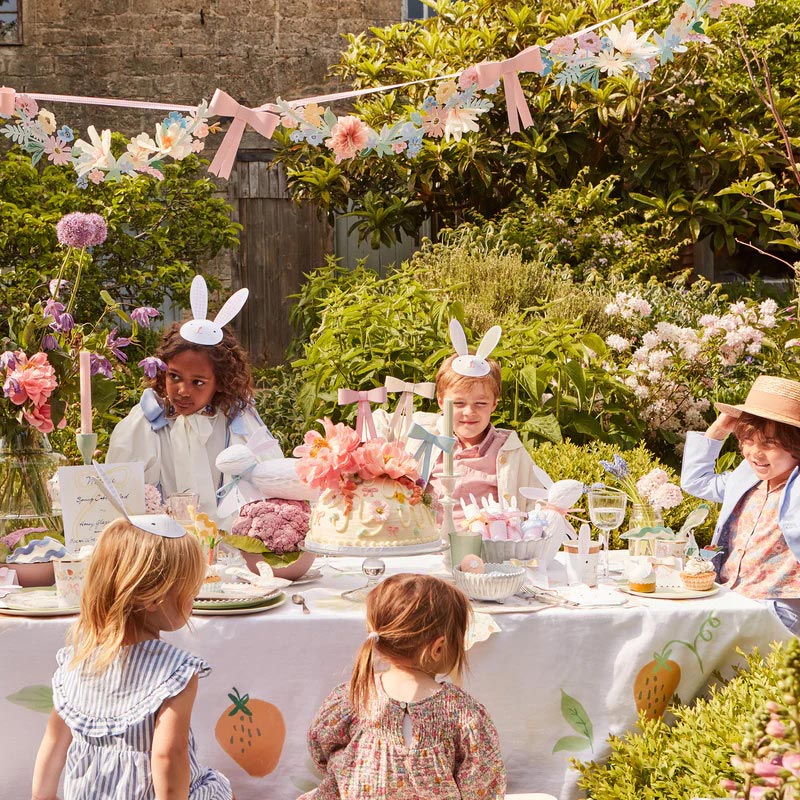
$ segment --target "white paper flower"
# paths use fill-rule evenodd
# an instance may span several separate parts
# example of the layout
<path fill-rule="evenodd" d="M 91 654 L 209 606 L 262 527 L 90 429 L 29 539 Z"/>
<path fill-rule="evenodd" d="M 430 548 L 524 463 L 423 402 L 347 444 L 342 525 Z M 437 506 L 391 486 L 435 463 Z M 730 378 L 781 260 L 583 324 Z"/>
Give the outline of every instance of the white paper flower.
<path fill-rule="evenodd" d="M 614 24 L 610 25 L 605 34 L 617 51 L 632 59 L 647 59 L 658 54 L 658 48 L 648 40 L 653 31 L 651 29 L 641 36 L 637 34 L 633 21 L 629 20 L 619 29 Z"/>
<path fill-rule="evenodd" d="M 459 106 L 454 106 L 447 114 L 444 126 L 444 138 L 449 141 L 451 135 L 456 141 L 460 141 L 463 134 L 472 131 L 477 132 L 479 129 L 476 119 L 477 115 L 481 113 L 481 109 L 470 108 L 466 108 Z"/>
<path fill-rule="evenodd" d="M 78 138 L 73 147 L 73 156 L 77 153 L 78 157 L 75 167 L 78 175 L 83 176 L 96 169 L 106 171 L 110 169 L 117 163 L 111 151 L 111 133 L 110 129 L 104 129 L 99 136 L 94 126 L 89 126 L 87 130 L 90 142 Z"/>

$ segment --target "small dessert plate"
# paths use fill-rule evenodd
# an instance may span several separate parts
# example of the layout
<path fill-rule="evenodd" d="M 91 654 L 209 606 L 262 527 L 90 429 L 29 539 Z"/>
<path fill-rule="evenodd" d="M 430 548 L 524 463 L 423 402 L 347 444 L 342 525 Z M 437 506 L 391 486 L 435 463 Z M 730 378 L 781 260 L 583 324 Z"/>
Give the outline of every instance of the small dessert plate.
<path fill-rule="evenodd" d="M 279 593 L 283 585 L 272 585 L 225 582 L 218 582 L 202 586 L 195 598 L 196 601 L 213 600 L 255 600 L 273 597 Z"/>
<path fill-rule="evenodd" d="M 294 585 L 309 583 L 318 579 L 322 576 L 322 572 L 320 569 L 312 568 L 307 571 L 304 575 L 297 579 L 291 582 L 293 586 Z"/>
<path fill-rule="evenodd" d="M 0 614 L 31 617 L 39 617 L 73 615 L 78 614 L 80 610 L 78 606 L 70 607 L 63 607 L 59 605 L 58 597 L 54 588 L 50 587 L 35 587 L 21 590 L 6 596 L 0 600 Z"/>
<path fill-rule="evenodd" d="M 691 590 L 684 587 L 663 587 L 658 589 L 654 592 L 642 592 L 633 590 L 626 586 L 618 586 L 619 591 L 629 594 L 644 598 L 677 600 L 696 599 L 706 597 L 716 594 L 720 590 L 720 585 L 715 583 L 711 589 L 703 591 L 697 590 Z"/>

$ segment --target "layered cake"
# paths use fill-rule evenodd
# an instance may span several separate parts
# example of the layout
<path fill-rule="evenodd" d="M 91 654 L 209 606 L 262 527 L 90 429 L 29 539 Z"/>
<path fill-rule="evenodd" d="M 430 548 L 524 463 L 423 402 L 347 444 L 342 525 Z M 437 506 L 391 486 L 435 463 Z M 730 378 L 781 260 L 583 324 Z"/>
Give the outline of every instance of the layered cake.
<path fill-rule="evenodd" d="M 431 508 L 423 501 L 418 486 L 384 476 L 359 483 L 346 494 L 326 488 L 312 510 L 306 545 L 320 544 L 326 548 L 347 547 L 403 547 L 437 542 L 440 537 Z"/>

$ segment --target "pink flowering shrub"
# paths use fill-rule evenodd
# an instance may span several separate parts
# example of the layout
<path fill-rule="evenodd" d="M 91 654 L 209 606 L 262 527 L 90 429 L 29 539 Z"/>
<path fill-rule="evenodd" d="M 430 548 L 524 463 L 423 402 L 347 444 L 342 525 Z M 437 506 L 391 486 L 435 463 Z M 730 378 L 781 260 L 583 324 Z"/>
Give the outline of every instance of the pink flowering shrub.
<path fill-rule="evenodd" d="M 249 503 L 241 508 L 239 517 L 231 529 L 231 535 L 257 538 L 275 555 L 297 552 L 304 540 L 309 528 L 310 508 L 307 502 L 297 500 L 267 499 Z"/>
<path fill-rule="evenodd" d="M 406 452 L 400 444 L 377 438 L 362 443 L 355 430 L 342 423 L 334 424 L 328 417 L 321 421 L 325 435 L 312 431 L 306 432 L 303 444 L 295 448 L 293 454 L 300 460 L 297 466 L 298 478 L 316 488 L 341 493 L 347 501 L 351 498 L 357 485 L 362 482 L 384 476 L 400 482 L 414 491 L 410 501 L 413 505 L 422 499 L 422 489 L 415 484 L 420 476 L 416 460 Z"/>

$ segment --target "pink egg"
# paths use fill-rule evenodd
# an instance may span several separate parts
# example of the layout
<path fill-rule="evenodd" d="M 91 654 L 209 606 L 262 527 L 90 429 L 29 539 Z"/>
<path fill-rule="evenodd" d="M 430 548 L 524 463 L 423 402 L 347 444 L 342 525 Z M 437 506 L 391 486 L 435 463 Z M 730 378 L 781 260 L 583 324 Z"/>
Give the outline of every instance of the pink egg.
<path fill-rule="evenodd" d="M 485 573 L 485 568 L 484 561 L 478 556 L 470 554 L 464 557 L 460 563 L 459 567 L 462 572 L 467 573 Z"/>

